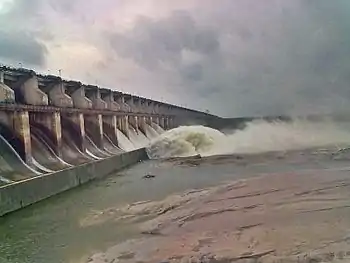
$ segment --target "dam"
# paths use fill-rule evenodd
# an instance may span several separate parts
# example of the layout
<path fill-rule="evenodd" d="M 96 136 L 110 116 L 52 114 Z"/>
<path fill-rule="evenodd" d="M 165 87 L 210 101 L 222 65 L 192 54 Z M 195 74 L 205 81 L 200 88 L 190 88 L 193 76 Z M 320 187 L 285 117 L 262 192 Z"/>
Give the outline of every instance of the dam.
<path fill-rule="evenodd" d="M 0 123 L 1 163 L 0 186 L 4 187 L 2 194 L 8 185 L 85 164 L 103 160 L 145 147 L 151 140 L 165 131 L 187 123 L 204 123 L 216 117 L 206 113 L 196 111 L 165 103 L 120 92 L 115 89 L 108 89 L 71 80 L 64 80 L 60 77 L 49 75 L 41 75 L 31 70 L 21 68 L 19 69 L 2 66 L 0 70 Z M 13 209 L 0 209 L 2 214 Z M 21 207 L 26 202 L 20 199 Z M 75 178 L 80 182 L 82 178 Z M 3 200 L 7 199 L 2 195 Z"/>
<path fill-rule="evenodd" d="M 136 137 L 141 141 L 143 135 L 151 136 L 163 129 L 167 130 L 188 122 L 205 121 L 210 115 L 208 114 L 140 97 L 122 93 L 115 90 L 104 89 L 91 85 L 85 85 L 76 81 L 67 81 L 55 76 L 41 76 L 31 70 L 0 67 L 0 113 L 1 134 L 20 156 L 27 165 L 39 172 L 56 169 L 48 164 L 47 170 L 43 168 L 44 163 L 40 163 L 40 156 L 35 154 L 38 147 L 46 148 L 51 155 L 63 161 L 60 165 L 65 166 L 98 157 L 102 158 L 117 152 L 129 150 L 127 144 L 122 140 Z M 80 152 L 82 158 L 74 158 L 69 154 L 72 150 Z M 140 144 L 135 147 L 145 146 Z M 17 178 L 6 178 L 10 180 Z"/>
<path fill-rule="evenodd" d="M 128 0 L 0 0 L 0 113 L 0 263 L 350 263 L 350 90 L 349 86 L 350 0 L 234 0 Z"/>

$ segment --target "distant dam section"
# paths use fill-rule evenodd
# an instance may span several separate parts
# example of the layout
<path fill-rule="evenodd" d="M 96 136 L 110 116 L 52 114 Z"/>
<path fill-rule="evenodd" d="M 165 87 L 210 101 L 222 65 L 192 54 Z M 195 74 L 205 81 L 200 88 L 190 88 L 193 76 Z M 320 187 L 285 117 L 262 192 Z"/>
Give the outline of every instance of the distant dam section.
<path fill-rule="evenodd" d="M 58 76 L 36 74 L 33 70 L 1 66 L 0 72 L 0 186 L 17 182 L 45 174 L 49 174 L 83 164 L 102 160 L 131 151 L 145 147 L 150 141 L 165 131 L 180 126 L 190 124 L 201 124 L 205 125 L 218 117 L 210 114 L 120 92 L 116 86 L 111 89 L 102 88 L 72 80 L 65 80 Z"/>

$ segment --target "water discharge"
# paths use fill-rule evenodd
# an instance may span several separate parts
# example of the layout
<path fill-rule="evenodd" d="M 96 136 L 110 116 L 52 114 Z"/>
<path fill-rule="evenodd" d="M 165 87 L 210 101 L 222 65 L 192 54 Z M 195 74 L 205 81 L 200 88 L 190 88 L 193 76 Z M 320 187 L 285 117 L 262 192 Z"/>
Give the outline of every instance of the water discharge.
<path fill-rule="evenodd" d="M 32 163 L 34 167 L 38 169 L 40 171 L 46 173 L 51 173 L 55 171 L 49 169 L 41 164 L 33 157 L 32 159 Z"/>
<path fill-rule="evenodd" d="M 107 153 L 111 155 L 119 154 L 123 151 L 117 146 L 116 146 L 108 136 L 107 134 L 104 134 L 104 139 L 103 141 L 104 149 Z"/>
<path fill-rule="evenodd" d="M 21 142 L 6 126 L 2 126 L 2 131 L 0 137 L 0 168 L 1 166 L 0 186 L 32 177 L 38 175 L 54 172 L 77 165 L 96 160 L 101 160 L 108 157 L 130 151 L 147 146 L 164 131 L 157 124 L 150 125 L 146 124 L 144 133 L 140 130 L 136 131 L 133 127 L 129 126 L 128 134 L 129 138 L 121 131 L 117 129 L 117 137 L 118 143 L 112 140 L 108 132 L 103 134 L 102 144 L 96 143 L 99 138 L 94 138 L 93 134 L 86 134 L 84 142 L 79 139 L 79 127 L 67 119 L 63 118 L 62 125 L 62 144 L 60 154 L 56 153 L 55 144 L 55 140 L 48 130 L 44 126 L 39 123 L 32 122 L 30 125 L 31 131 L 31 150 L 32 156 L 30 164 L 26 164 L 22 159 L 23 157 Z M 85 146 L 85 150 L 80 149 L 83 142 Z"/>
<path fill-rule="evenodd" d="M 147 124 L 146 125 L 146 134 L 145 134 L 140 131 L 136 132 L 134 128 L 130 127 L 129 128 L 129 133 L 130 139 L 122 132 L 119 130 L 117 130 L 118 141 L 119 147 L 125 151 L 130 151 L 134 150 L 138 148 L 144 147 L 149 144 L 152 140 L 160 136 L 161 131 L 159 128 L 159 132 L 151 126 Z"/>
<path fill-rule="evenodd" d="M 157 124 L 156 123 L 152 123 L 151 126 L 158 134 L 161 134 L 165 132 L 166 131 Z"/>
<path fill-rule="evenodd" d="M 321 121 L 315 122 L 299 119 L 288 122 L 276 121 L 270 122 L 259 120 L 247 123 L 244 129 L 225 134 L 217 130 L 202 126 L 184 126 L 165 132 L 146 149 L 151 159 L 175 157 L 181 157 L 197 155 L 208 156 L 222 154 L 245 153 L 256 153 L 272 151 L 280 151 L 301 149 L 325 146 L 336 146 L 341 147 L 350 144 L 350 124 L 330 121 Z"/>
<path fill-rule="evenodd" d="M 135 211 L 134 207 L 152 202 L 156 203 L 170 195 L 186 191 L 199 193 L 201 189 L 229 181 L 245 179 L 270 173 L 289 173 L 331 169 L 348 169 L 349 155 L 336 159 L 338 152 L 331 149 L 326 153 L 307 149 L 301 151 L 285 153 L 280 160 L 280 153 L 264 153 L 257 155 L 242 155 L 240 160 L 235 156 L 214 156 L 210 158 L 195 159 L 200 165 L 193 166 L 192 158 L 181 160 L 151 160 L 147 162 L 141 162 L 129 169 L 113 174 L 109 177 L 57 196 L 18 212 L 7 216 L 1 220 L 0 231 L 3 242 L 0 242 L 0 262 L 16 263 L 21 262 L 51 263 L 70 262 L 90 262 L 90 256 L 97 251 L 105 251 L 111 246 L 140 236 L 139 224 L 160 212 L 161 216 L 167 216 L 175 210 L 167 211 L 175 206 L 171 203 L 163 203 L 152 210 L 144 209 L 140 215 L 135 216 L 129 211 Z M 252 153 L 314 147 L 333 145 L 342 147 L 350 143 L 350 127 L 349 123 L 319 122 L 296 120 L 289 122 L 273 122 L 255 121 L 246 124 L 245 128 L 224 132 L 201 126 L 180 127 L 163 133 L 156 138 L 151 138 L 150 131 L 146 126 L 146 135 L 149 140 L 148 153 L 153 158 L 160 158 L 176 156 L 228 154 L 233 153 Z M 75 164 L 74 158 L 89 160 L 103 158 L 97 150 L 94 142 L 88 137 L 87 152 L 82 152 L 73 138 L 65 137 L 63 147 L 63 159 Z M 11 181 L 21 180 L 21 174 L 13 173 L 13 164 L 7 160 L 16 160 L 23 169 L 19 155 L 15 156 L 14 148 L 9 151 L 6 140 L 1 149 L 0 168 L 3 172 L 0 185 L 4 185 Z M 133 129 L 131 141 L 122 132 L 118 132 L 118 146 L 127 152 L 135 148 L 132 142 L 140 139 Z M 152 180 L 145 179 L 145 175 L 156 175 Z M 322 205 L 328 206 L 328 202 L 321 201 Z M 109 147 L 115 147 L 109 139 Z M 206 203 L 205 210 L 210 205 Z M 158 238 L 154 235 L 150 238 Z"/>
<path fill-rule="evenodd" d="M 129 128 L 129 132 L 130 140 L 133 144 L 136 147 L 133 149 L 137 149 L 145 147 L 149 144 L 150 140 L 139 130 L 140 131 L 136 131 L 134 128 L 130 127 Z"/>
<path fill-rule="evenodd" d="M 150 143 L 150 139 L 140 130 L 139 129 L 138 135 L 138 139 L 140 143 L 142 146 L 143 147 L 147 146 Z"/>
<path fill-rule="evenodd" d="M 24 162 L 13 147 L 8 143 L 4 137 L 0 135 L 0 163 L 1 181 L 6 183 L 6 181 L 10 181 L 10 182 L 28 178 L 37 175 L 41 174 L 41 173 L 33 169 Z"/>
<path fill-rule="evenodd" d="M 54 151 L 48 143 L 39 136 L 32 134 L 31 138 L 32 146 L 32 151 L 33 157 L 36 161 L 36 163 L 40 164 L 44 169 L 39 168 L 34 162 L 35 166 L 36 167 L 45 172 L 50 172 L 57 170 L 61 170 L 70 166 L 71 165 L 64 161 L 56 155 Z"/>
<path fill-rule="evenodd" d="M 119 147 L 123 149 L 125 151 L 131 151 L 136 148 L 135 147 L 132 142 L 128 139 L 126 135 L 118 129 L 117 132 L 118 141 Z"/>
<path fill-rule="evenodd" d="M 152 140 L 153 139 L 157 138 L 159 135 L 159 133 L 151 126 L 147 124 L 146 125 L 146 136 L 150 139 Z"/>
<path fill-rule="evenodd" d="M 99 148 L 89 136 L 86 136 L 86 153 L 90 156 L 94 158 L 98 157 L 98 159 L 102 159 L 111 156 Z M 91 154 L 92 152 L 92 156 Z"/>

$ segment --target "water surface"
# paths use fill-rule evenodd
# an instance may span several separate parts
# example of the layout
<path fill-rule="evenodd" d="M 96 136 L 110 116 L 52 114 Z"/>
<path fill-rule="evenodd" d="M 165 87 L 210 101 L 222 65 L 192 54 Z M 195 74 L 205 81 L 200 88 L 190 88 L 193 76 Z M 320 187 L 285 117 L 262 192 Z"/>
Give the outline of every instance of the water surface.
<path fill-rule="evenodd" d="M 350 160 L 347 155 L 331 154 L 335 149 L 327 151 L 295 151 L 287 154 L 282 152 L 249 156 L 234 156 L 212 157 L 202 160 L 194 158 L 185 160 L 177 159 L 170 161 L 154 160 L 140 163 L 131 168 L 73 190 L 66 192 L 17 212 L 11 214 L 0 219 L 0 262 L 13 263 L 19 262 L 24 263 L 81 263 L 94 253 L 105 249 L 129 238 L 135 237 L 140 234 L 134 224 L 116 222 L 108 219 L 100 224 L 89 225 L 83 224 L 84 220 L 93 214 L 100 213 L 106 209 L 144 200 L 159 200 L 173 193 L 181 192 L 189 189 L 206 187 L 241 178 L 246 178 L 265 173 L 285 172 L 297 170 L 347 168 Z M 146 174 L 156 175 L 154 179 L 143 179 Z"/>

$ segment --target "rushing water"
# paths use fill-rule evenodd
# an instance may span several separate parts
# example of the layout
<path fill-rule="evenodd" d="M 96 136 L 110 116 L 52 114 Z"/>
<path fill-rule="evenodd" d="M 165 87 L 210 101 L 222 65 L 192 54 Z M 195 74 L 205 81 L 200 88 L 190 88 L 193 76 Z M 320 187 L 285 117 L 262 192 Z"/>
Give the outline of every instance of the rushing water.
<path fill-rule="evenodd" d="M 40 173 L 33 169 L 29 166 L 23 162 L 21 158 L 12 146 L 0 135 L 0 165 L 1 179 L 0 185 L 14 181 L 23 179 L 40 174 Z"/>
<path fill-rule="evenodd" d="M 116 207 L 139 201 L 161 199 L 173 193 L 195 188 L 201 188 L 244 177 L 244 178 L 264 173 L 293 171 L 303 169 L 327 168 L 348 166 L 348 160 L 331 160 L 331 154 L 326 154 L 322 151 L 317 154 L 313 152 L 293 153 L 291 157 L 282 159 L 279 153 L 249 157 L 223 157 L 213 161 L 209 159 L 200 163 L 193 161 L 164 161 L 154 160 L 141 163 L 127 170 L 115 174 L 102 180 L 96 181 L 6 216 L 0 219 L 0 262 L 13 263 L 19 262 L 24 263 L 75 263 L 86 262 L 87 257 L 98 251 L 102 251 L 117 243 L 139 235 L 139 230 L 131 223 L 118 222 L 106 212 Z M 94 216 L 106 215 L 105 219 L 94 224 Z M 145 174 L 151 174 L 157 176 L 153 179 L 143 179 Z"/>
<path fill-rule="evenodd" d="M 146 125 L 146 134 L 148 138 L 152 140 L 153 139 L 157 138 L 160 134 L 151 126 L 147 124 Z"/>
<path fill-rule="evenodd" d="M 118 129 L 117 132 L 117 134 L 119 142 L 119 146 L 125 151 L 132 151 L 135 147 L 131 141 L 129 140 L 127 136 Z"/>
<path fill-rule="evenodd" d="M 89 256 L 127 239 L 141 235 L 134 223 L 118 221 L 107 212 L 117 207 L 140 201 L 161 199 L 173 193 L 219 184 L 226 181 L 268 173 L 315 169 L 330 169 L 340 167 L 348 167 L 349 157 L 339 148 L 349 146 L 350 134 L 347 125 L 342 125 L 327 123 L 311 123 L 298 121 L 287 123 L 277 123 L 254 122 L 247 125 L 245 129 L 227 134 L 211 129 L 199 126 L 191 127 L 183 127 L 165 132 L 157 139 L 148 141 L 148 154 L 154 158 L 160 158 L 200 154 L 204 156 L 219 153 L 236 154 L 218 157 L 160 160 L 152 160 L 140 163 L 131 168 L 54 197 L 19 211 L 0 218 L 0 262 L 13 263 L 84 263 Z M 124 140 L 123 145 L 133 146 L 136 141 Z M 154 179 L 145 179 L 144 175 L 155 175 Z M 94 220 L 96 216 L 103 219 L 99 221 Z"/>
<path fill-rule="evenodd" d="M 129 133 L 130 139 L 133 144 L 135 146 L 135 150 L 136 149 L 142 148 L 147 146 L 150 141 L 140 130 L 138 131 L 132 128 L 130 128 Z"/>
<path fill-rule="evenodd" d="M 28 178 L 40 174 L 50 173 L 80 164 L 95 160 L 100 160 L 126 151 L 130 151 L 148 145 L 152 139 L 160 135 L 153 128 L 147 125 L 147 136 L 140 132 L 136 133 L 134 130 L 130 129 L 131 139 L 127 138 L 122 132 L 118 130 L 118 146 L 114 144 L 108 136 L 104 134 L 102 147 L 98 147 L 93 140 L 86 134 L 86 149 L 84 152 L 80 151 L 74 140 L 68 132 L 63 133 L 62 152 L 62 157 L 57 156 L 50 143 L 49 137 L 44 134 L 39 128 L 33 127 L 34 132 L 31 136 L 32 146 L 32 152 L 33 158 L 30 166 L 26 165 L 13 147 L 8 143 L 4 137 L 0 136 L 0 161 L 1 163 L 0 186 L 16 181 Z"/>
<path fill-rule="evenodd" d="M 311 122 L 304 120 L 295 120 L 290 122 L 274 121 L 276 122 L 256 121 L 248 123 L 244 129 L 230 132 L 225 134 L 217 130 L 201 126 L 185 126 L 173 129 L 164 133 L 147 149 L 150 157 L 155 158 L 184 157 L 199 154 L 203 156 L 208 156 L 220 154 L 247 153 L 256 153 L 272 151 L 282 151 L 324 146 L 340 146 L 347 145 L 350 141 L 350 125 L 347 123 L 341 123 L 330 121 Z"/>

